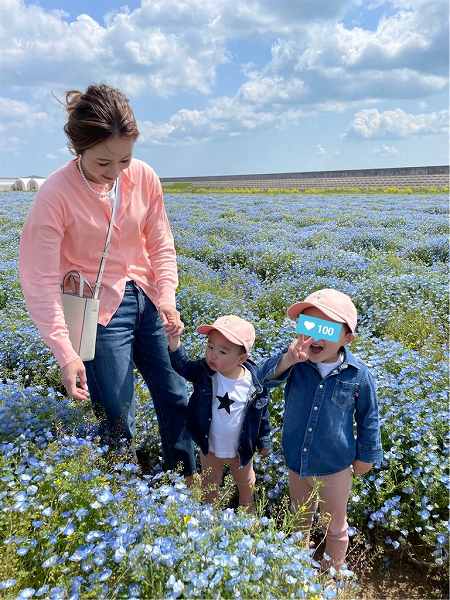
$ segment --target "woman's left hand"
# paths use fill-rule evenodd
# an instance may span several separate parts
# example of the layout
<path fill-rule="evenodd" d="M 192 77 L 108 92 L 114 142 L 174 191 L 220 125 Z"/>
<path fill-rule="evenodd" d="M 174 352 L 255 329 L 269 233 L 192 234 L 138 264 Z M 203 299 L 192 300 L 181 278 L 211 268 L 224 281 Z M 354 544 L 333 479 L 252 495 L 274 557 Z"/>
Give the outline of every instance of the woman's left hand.
<path fill-rule="evenodd" d="M 173 336 L 180 336 L 184 329 L 184 325 L 180 318 L 180 314 L 174 306 L 166 304 L 161 304 L 159 307 L 159 314 L 167 334 Z"/>

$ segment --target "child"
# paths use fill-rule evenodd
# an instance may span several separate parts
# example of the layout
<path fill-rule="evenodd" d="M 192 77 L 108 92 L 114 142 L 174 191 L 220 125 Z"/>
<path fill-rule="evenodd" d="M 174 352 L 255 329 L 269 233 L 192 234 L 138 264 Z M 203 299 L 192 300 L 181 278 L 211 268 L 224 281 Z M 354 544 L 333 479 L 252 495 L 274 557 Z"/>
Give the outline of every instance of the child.
<path fill-rule="evenodd" d="M 239 491 L 239 505 L 246 507 L 253 507 L 253 489 L 255 482 L 252 457 L 257 447 L 262 455 L 267 455 L 271 445 L 268 406 L 268 391 L 260 382 L 256 366 L 248 357 L 255 338 L 254 326 L 235 315 L 220 316 L 212 325 L 201 325 L 197 331 L 208 336 L 206 356 L 199 360 L 189 360 L 178 336 L 169 336 L 169 348 L 172 365 L 179 374 L 194 384 L 188 407 L 188 429 L 200 449 L 200 457 L 202 469 L 202 484 L 208 502 L 216 500 L 223 475 L 224 466 L 228 464 Z"/>
<path fill-rule="evenodd" d="M 322 289 L 311 294 L 303 301 L 289 307 L 287 313 L 292 320 L 302 314 L 330 322 L 330 326 L 343 325 L 338 342 L 301 336 L 291 343 L 287 350 L 268 359 L 262 366 L 264 371 L 263 382 L 275 384 L 285 381 L 285 407 L 282 438 L 283 450 L 288 468 L 289 490 L 293 509 L 306 504 L 308 511 L 302 525 L 308 533 L 319 502 L 313 497 L 317 487 L 322 510 L 331 516 L 326 538 L 326 545 L 323 566 L 331 565 L 337 570 L 344 564 L 348 543 L 347 505 L 352 483 L 352 475 L 365 475 L 382 457 L 378 409 L 373 380 L 366 365 L 352 354 L 346 347 L 354 338 L 357 321 L 357 311 L 350 297 L 334 289 Z M 356 424 L 356 438 L 354 434 L 354 420 Z"/>

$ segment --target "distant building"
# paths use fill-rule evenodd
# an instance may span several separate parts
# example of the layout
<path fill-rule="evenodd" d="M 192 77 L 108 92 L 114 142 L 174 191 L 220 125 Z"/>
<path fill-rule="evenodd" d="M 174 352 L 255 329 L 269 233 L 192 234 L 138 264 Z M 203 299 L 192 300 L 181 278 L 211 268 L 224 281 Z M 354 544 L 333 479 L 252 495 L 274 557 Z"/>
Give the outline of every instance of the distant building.
<path fill-rule="evenodd" d="M 34 192 L 38 191 L 41 186 L 44 182 L 46 178 L 37 176 L 35 177 L 22 177 L 10 178 L 0 177 L 0 191 L 15 191 L 30 192 Z"/>
<path fill-rule="evenodd" d="M 14 184 L 17 179 L 18 178 L 12 178 L 0 177 L 0 191 L 11 191 Z"/>

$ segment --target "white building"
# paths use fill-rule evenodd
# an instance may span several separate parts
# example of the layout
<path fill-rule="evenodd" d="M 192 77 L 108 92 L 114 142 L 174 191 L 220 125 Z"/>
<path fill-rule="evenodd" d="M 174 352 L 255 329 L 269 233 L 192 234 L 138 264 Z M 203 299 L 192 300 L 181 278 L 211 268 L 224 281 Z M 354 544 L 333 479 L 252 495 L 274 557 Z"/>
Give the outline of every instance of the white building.
<path fill-rule="evenodd" d="M 44 182 L 46 178 L 36 177 L 18 177 L 12 178 L 0 177 L 0 191 L 13 191 L 34 192 L 38 191 L 41 186 Z"/>
<path fill-rule="evenodd" d="M 14 184 L 17 179 L 18 178 L 14 178 L 0 177 L 0 191 L 11 191 Z"/>

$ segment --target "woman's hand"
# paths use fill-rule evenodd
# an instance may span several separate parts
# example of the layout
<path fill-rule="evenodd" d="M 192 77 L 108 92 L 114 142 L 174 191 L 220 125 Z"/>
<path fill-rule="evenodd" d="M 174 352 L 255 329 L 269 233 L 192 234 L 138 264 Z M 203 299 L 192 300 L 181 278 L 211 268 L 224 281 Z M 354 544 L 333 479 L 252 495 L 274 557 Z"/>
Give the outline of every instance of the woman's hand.
<path fill-rule="evenodd" d="M 363 475 L 370 471 L 373 467 L 373 463 L 369 463 L 362 461 L 358 460 L 354 460 L 352 464 L 353 468 L 353 471 L 355 475 Z"/>
<path fill-rule="evenodd" d="M 77 400 L 87 400 L 89 397 L 85 367 L 81 359 L 77 358 L 66 365 L 62 368 L 62 375 L 63 383 L 69 396 Z"/>
<path fill-rule="evenodd" d="M 167 336 L 180 336 L 184 329 L 184 325 L 181 320 L 180 315 L 176 308 L 174 306 L 166 304 L 161 304 L 159 307 L 159 314 L 166 332 Z"/>

